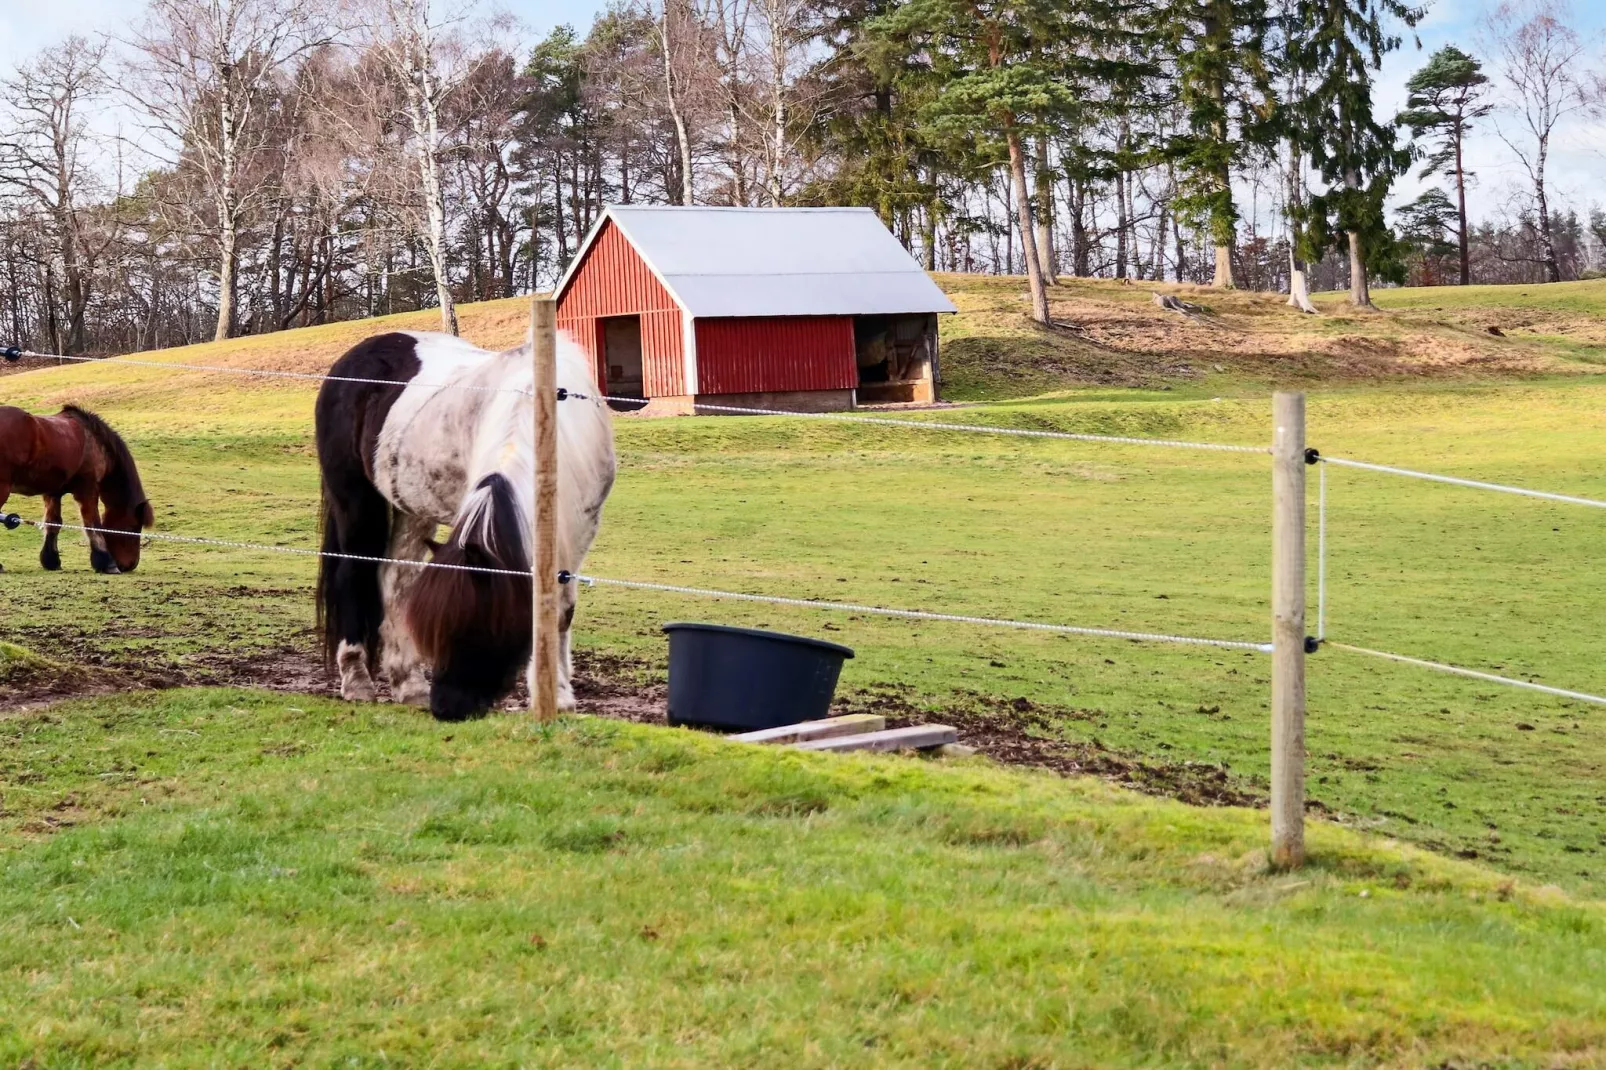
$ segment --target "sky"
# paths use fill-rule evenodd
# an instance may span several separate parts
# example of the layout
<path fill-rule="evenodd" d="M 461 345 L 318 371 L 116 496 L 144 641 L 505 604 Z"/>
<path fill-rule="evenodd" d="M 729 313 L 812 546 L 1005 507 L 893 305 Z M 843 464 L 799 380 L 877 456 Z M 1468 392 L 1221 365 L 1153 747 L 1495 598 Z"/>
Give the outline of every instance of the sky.
<path fill-rule="evenodd" d="M 94 36 L 126 33 L 131 0 L 0 0 L 0 71 L 72 33 Z M 1451 42 L 1476 55 L 1480 20 L 1488 5 L 1487 0 L 1429 0 L 1429 12 L 1417 30 L 1421 48 L 1408 36 L 1403 48 L 1386 59 L 1376 94 L 1379 110 L 1386 113 L 1404 106 L 1406 80 L 1438 47 Z M 1563 129 L 1553 151 L 1550 180 L 1554 190 L 1553 203 L 1565 203 L 1583 210 L 1598 205 L 1606 208 L 1606 190 L 1598 177 L 1606 165 L 1606 121 L 1574 119 Z M 1499 211 L 1527 181 L 1509 150 L 1498 141 L 1492 120 L 1487 120 L 1470 142 L 1469 167 L 1476 175 L 1468 203 L 1473 217 L 1485 217 Z M 563 22 L 584 31 L 607 0 L 501 0 L 496 6 L 513 14 L 524 24 L 532 42 Z M 1594 35 L 1597 55 L 1606 58 L 1606 4 L 1595 0 L 1575 0 L 1573 22 L 1583 32 Z M 1413 198 L 1424 186 L 1414 175 L 1399 184 L 1397 201 Z M 1499 124 L 1515 133 L 1508 118 Z"/>

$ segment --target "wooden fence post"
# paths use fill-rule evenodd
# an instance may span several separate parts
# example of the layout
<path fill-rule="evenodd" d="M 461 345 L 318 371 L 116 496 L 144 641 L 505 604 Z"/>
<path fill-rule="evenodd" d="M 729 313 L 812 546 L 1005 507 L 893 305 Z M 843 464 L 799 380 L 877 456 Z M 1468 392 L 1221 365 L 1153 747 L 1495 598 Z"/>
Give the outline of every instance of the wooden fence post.
<path fill-rule="evenodd" d="M 1304 862 L 1305 666 L 1305 524 L 1305 394 L 1280 391 L 1274 395 L 1272 570 L 1273 660 L 1271 678 L 1271 854 L 1274 867 L 1295 868 Z"/>
<path fill-rule="evenodd" d="M 559 592 L 556 538 L 557 453 L 556 312 L 553 298 L 536 296 L 533 303 L 532 326 L 534 378 L 534 463 L 535 473 L 532 562 L 532 582 L 534 602 L 532 648 L 534 667 L 530 708 L 537 721 L 546 722 L 556 719 L 559 646 Z"/>

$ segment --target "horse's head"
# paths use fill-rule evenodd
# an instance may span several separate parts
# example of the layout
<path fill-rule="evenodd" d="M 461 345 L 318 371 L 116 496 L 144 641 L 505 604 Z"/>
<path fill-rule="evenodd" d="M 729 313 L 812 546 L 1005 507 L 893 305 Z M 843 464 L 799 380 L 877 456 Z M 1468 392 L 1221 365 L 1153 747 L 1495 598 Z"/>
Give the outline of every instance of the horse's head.
<path fill-rule="evenodd" d="M 141 532 L 155 524 L 154 512 L 148 500 L 133 506 L 114 504 L 108 501 L 104 505 L 102 515 L 102 527 L 108 533 L 103 536 L 111 563 L 118 571 L 126 573 L 135 571 L 139 565 L 141 552 Z"/>
<path fill-rule="evenodd" d="M 511 690 L 530 656 L 533 614 L 528 542 L 522 510 L 507 479 L 497 473 L 485 477 L 464 501 L 448 542 L 434 548 L 434 563 L 413 586 L 405 619 L 421 653 L 432 665 L 431 712 L 439 720 L 458 721 L 481 715 Z"/>

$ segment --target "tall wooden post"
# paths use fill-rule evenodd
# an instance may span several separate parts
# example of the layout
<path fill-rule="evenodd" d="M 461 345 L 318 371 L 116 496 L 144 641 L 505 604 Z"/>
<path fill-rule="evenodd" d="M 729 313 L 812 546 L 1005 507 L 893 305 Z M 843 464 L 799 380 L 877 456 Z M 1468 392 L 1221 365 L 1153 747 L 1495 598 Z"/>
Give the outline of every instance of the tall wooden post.
<path fill-rule="evenodd" d="M 1272 570 L 1273 661 L 1271 679 L 1271 832 L 1273 865 L 1287 869 L 1304 862 L 1305 652 L 1305 394 L 1280 391 L 1274 395 Z"/>
<path fill-rule="evenodd" d="M 547 722 L 557 717 L 557 698 L 559 646 L 559 592 L 556 538 L 557 454 L 556 303 L 549 297 L 534 298 L 532 321 L 534 377 L 534 459 L 535 473 L 532 563 L 532 580 L 534 603 L 532 649 L 534 668 L 530 710 L 538 721 Z"/>

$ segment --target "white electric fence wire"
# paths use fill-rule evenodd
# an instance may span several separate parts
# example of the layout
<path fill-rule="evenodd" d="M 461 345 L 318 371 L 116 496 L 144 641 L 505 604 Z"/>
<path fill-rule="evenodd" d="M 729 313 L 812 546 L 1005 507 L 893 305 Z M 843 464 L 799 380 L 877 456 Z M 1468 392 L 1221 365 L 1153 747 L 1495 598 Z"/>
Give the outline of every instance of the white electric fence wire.
<path fill-rule="evenodd" d="M 1074 626 L 888 608 L 820 600 L 787 598 L 648 582 L 612 579 L 582 575 L 575 578 L 583 583 L 694 596 L 874 615 L 905 619 L 924 620 L 1040 631 L 1053 633 L 1212 647 L 1270 653 L 1273 647 L 1269 644 Z"/>
<path fill-rule="evenodd" d="M 1318 506 L 1318 606 L 1316 638 L 1320 641 L 1325 639 L 1326 597 L 1327 588 L 1326 579 L 1327 549 L 1327 482 L 1326 467 L 1318 466 L 1319 485 Z"/>
<path fill-rule="evenodd" d="M 900 618 L 951 622 L 1143 641 L 1156 641 L 1268 652 L 1273 648 L 1265 644 L 1059 625 L 876 607 L 853 604 L 788 598 L 586 576 L 574 577 L 584 583 L 829 610 L 855 612 Z M 146 532 L 140 538 L 174 543 L 423 568 L 437 568 L 476 573 L 530 578 L 529 571 L 442 564 L 429 561 L 384 558 L 216 539 Z M 127 536 L 131 533 L 110 529 L 27 520 L 22 522 L 43 531 L 54 529 L 94 534 Z"/>
<path fill-rule="evenodd" d="M 1506 493 L 1559 502 L 1601 508 L 1606 508 L 1606 501 L 1553 493 L 1512 486 L 1467 479 L 1327 456 L 1321 456 L 1321 463 L 1390 474 L 1465 487 Z"/>
<path fill-rule="evenodd" d="M 818 412 L 802 412 L 710 404 L 694 402 L 695 413 L 703 412 L 804 418 L 921 430 L 944 431 L 1159 447 L 1269 455 L 1270 448 L 1252 446 L 1028 429 L 867 416 L 848 413 Z M 650 404 L 651 399 L 604 397 L 605 402 L 641 405 Z M 570 397 L 585 399 L 587 395 L 569 393 Z"/>
<path fill-rule="evenodd" d="M 1602 705 L 1606 705 L 1606 697 L 1564 689 L 1478 671 L 1452 665 L 1327 640 L 1324 646 L 1440 672 L 1576 700 Z"/>
<path fill-rule="evenodd" d="M 439 563 L 433 561 L 398 559 L 341 553 L 300 548 L 239 542 L 200 537 L 181 536 L 152 532 L 143 532 L 137 537 L 146 540 L 232 549 L 257 551 L 307 557 L 316 557 L 419 568 L 433 568 L 493 575 L 505 575 L 531 579 L 530 570 L 513 570 Z M 127 537 L 134 533 L 110 529 L 69 524 L 57 524 L 24 519 L 23 523 L 43 531 L 60 530 L 80 532 L 89 535 L 95 534 Z"/>
<path fill-rule="evenodd" d="M 437 388 L 489 393 L 511 393 L 529 396 L 531 391 L 508 387 L 487 387 L 453 384 L 427 384 L 416 381 L 392 380 L 341 376 L 262 369 L 237 368 L 142 360 L 119 357 L 101 358 L 42 353 L 24 350 L 21 356 L 43 359 L 84 363 L 122 365 L 163 369 L 240 375 L 310 381 L 326 381 L 406 387 L 412 385 L 425 385 Z"/>

